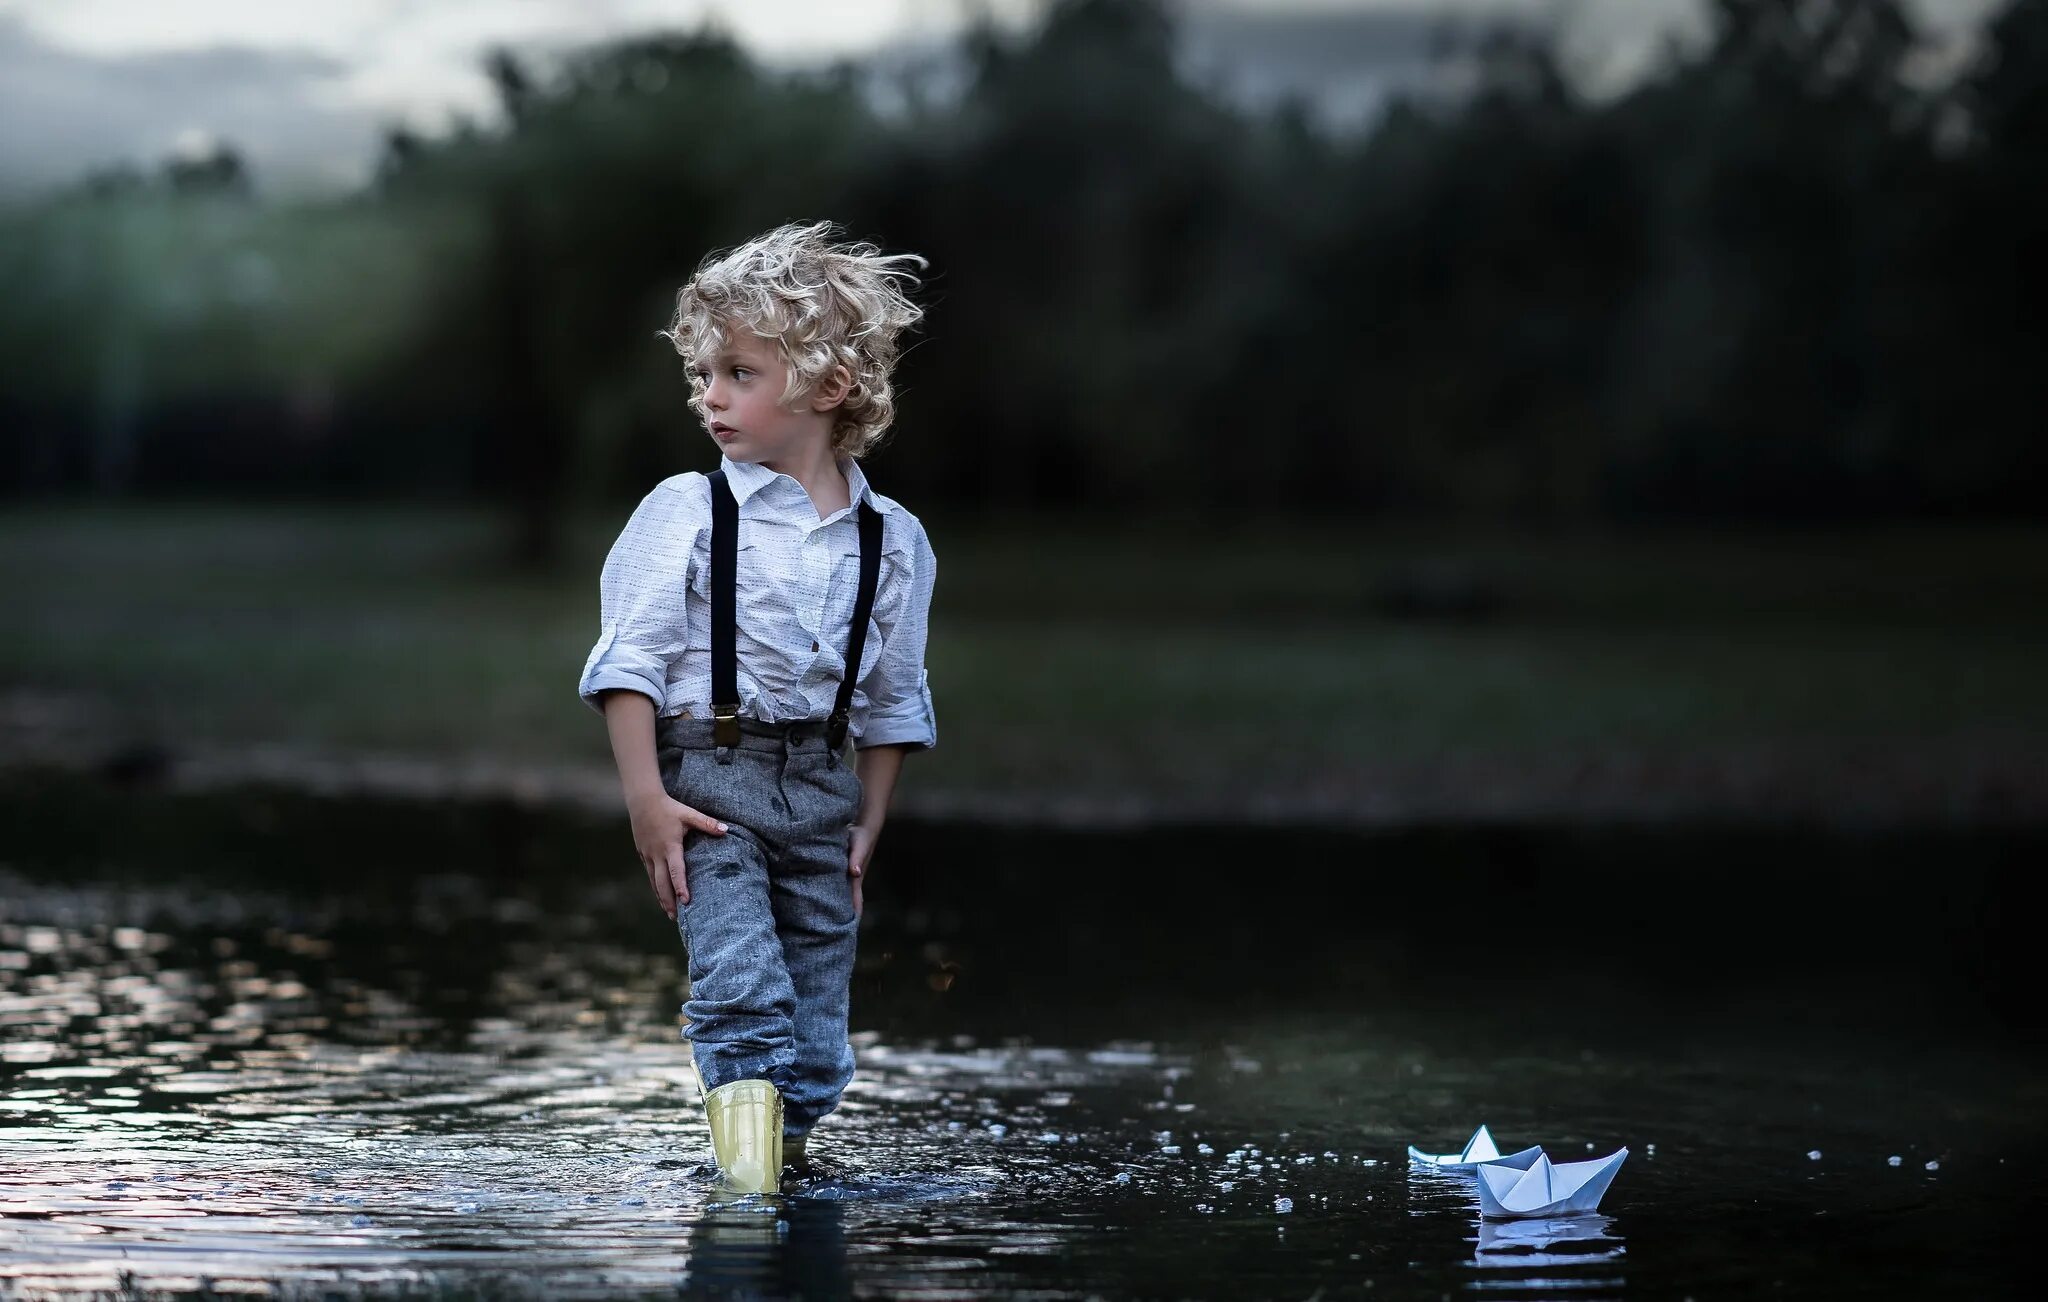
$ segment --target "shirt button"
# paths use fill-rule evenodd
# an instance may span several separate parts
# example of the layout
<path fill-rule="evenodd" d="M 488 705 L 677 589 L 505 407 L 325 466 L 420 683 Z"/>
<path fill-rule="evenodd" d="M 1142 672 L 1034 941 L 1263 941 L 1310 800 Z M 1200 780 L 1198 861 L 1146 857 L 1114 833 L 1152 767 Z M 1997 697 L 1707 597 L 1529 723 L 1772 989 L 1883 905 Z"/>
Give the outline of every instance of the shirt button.
<path fill-rule="evenodd" d="M 815 639 L 811 644 L 811 649 L 814 653 L 820 650 L 820 645 Z"/>

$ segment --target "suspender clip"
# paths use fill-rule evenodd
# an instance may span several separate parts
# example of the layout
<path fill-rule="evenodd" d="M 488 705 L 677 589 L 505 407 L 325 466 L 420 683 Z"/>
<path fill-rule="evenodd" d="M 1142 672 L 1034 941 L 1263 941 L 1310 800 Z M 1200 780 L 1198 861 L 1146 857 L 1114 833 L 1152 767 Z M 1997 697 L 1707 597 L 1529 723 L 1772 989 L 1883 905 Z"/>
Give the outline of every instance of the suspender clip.
<path fill-rule="evenodd" d="M 835 752 L 843 749 L 849 725 L 849 717 L 847 711 L 836 709 L 828 719 L 826 733 L 827 746 Z"/>
<path fill-rule="evenodd" d="M 714 704 L 712 708 L 714 718 L 713 735 L 714 745 L 721 748 L 731 748 L 739 745 L 741 735 L 738 720 L 739 703 L 727 704 Z"/>

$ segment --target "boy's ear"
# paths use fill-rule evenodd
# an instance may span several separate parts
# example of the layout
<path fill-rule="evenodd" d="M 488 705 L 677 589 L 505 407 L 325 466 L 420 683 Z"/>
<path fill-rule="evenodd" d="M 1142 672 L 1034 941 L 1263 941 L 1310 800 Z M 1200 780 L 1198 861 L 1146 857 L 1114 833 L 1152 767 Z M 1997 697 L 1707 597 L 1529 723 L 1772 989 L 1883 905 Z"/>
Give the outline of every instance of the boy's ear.
<path fill-rule="evenodd" d="M 829 374 L 820 381 L 811 399 L 811 405 L 814 411 L 823 412 L 837 406 L 846 399 L 852 385 L 852 376 L 846 365 L 838 364 Z"/>

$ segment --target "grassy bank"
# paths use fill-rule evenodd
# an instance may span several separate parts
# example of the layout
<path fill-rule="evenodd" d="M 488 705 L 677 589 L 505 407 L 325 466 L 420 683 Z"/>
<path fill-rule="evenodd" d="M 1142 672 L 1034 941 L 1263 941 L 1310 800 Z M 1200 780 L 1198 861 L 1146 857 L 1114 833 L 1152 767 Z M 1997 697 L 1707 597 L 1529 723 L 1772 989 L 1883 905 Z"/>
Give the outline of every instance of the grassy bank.
<path fill-rule="evenodd" d="M 1899 530 L 1858 534 L 1465 539 L 1269 521 L 1220 537 L 1206 519 L 1134 529 L 1052 520 L 932 520 L 941 567 L 929 661 L 942 742 L 914 779 L 928 790 L 1115 790 L 1228 800 L 1311 790 L 1362 795 L 1413 771 L 1476 783 L 1573 763 L 1654 771 L 1716 755 L 1723 764 L 1833 764 L 1876 752 L 1893 766 L 2020 762 L 2020 781 L 2048 731 L 2048 685 L 2038 671 L 2048 644 L 2048 530 Z M 10 633 L 0 644 L 0 685 L 17 699 L 41 693 L 113 704 L 118 727 L 153 740 L 275 741 L 310 747 L 607 765 L 602 723 L 575 698 L 575 680 L 596 633 L 597 568 L 623 513 L 581 522 L 563 565 L 549 575 L 513 575 L 497 565 L 494 521 L 481 513 L 411 508 L 19 507 L 0 517 L 0 589 Z"/>

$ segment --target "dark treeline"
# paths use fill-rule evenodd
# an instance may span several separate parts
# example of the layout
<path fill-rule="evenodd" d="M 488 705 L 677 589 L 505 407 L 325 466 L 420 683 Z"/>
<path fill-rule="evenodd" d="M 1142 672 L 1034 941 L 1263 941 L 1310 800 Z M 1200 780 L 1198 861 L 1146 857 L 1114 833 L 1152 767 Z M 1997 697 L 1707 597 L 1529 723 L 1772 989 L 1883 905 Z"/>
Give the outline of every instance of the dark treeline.
<path fill-rule="evenodd" d="M 493 59 L 502 123 L 432 137 L 394 132 L 371 188 L 346 200 L 265 205 L 231 159 L 184 165 L 175 178 L 107 177 L 7 215 L 0 314 L 0 475 L 12 496 L 79 490 L 485 496 L 516 505 L 523 551 L 545 555 L 566 505 L 634 497 L 660 475 L 715 459 L 685 408 L 681 364 L 654 333 L 698 257 L 782 221 L 822 217 L 933 261 L 927 330 L 901 367 L 902 418 L 875 472 L 911 500 L 967 506 L 1221 505 L 1558 521 L 1668 517 L 1794 520 L 2038 512 L 2048 471 L 2040 351 L 2048 181 L 2048 0 L 2016 0 L 1993 21 L 1968 66 L 1934 84 L 1910 75 L 1926 51 L 1896 0 L 1717 0 L 1713 36 L 1616 98 L 1578 93 L 1547 35 L 1501 30 L 1455 51 L 1478 70 L 1469 95 L 1402 101 L 1357 135 L 1322 129 L 1298 104 L 1260 113 L 1226 104 L 1177 73 L 1170 12 L 1144 0 L 1065 0 L 1023 37 L 980 28 L 963 39 L 965 87 L 939 96 L 903 80 L 907 109 L 877 112 L 857 68 L 772 74 L 716 33 L 649 38 L 590 48 L 548 65 Z"/>

